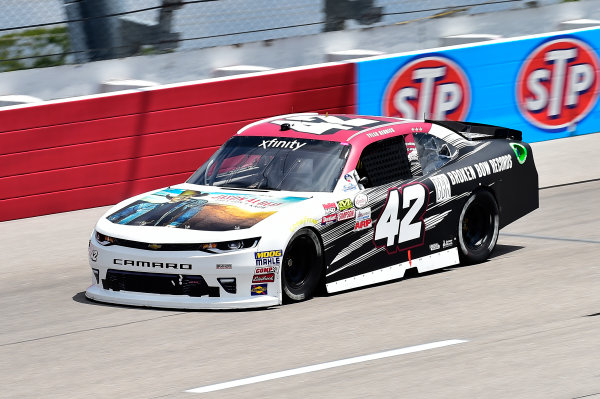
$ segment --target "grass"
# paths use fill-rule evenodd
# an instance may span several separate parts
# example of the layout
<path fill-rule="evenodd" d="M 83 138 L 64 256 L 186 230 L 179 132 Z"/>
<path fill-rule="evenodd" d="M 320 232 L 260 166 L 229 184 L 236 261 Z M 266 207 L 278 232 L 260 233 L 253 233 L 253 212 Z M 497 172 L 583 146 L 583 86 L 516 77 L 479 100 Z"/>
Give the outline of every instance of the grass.
<path fill-rule="evenodd" d="M 50 28 L 35 28 L 7 34 L 0 37 L 0 72 L 14 71 L 24 69 L 46 67 L 61 65 L 65 64 L 70 45 L 67 29 L 64 25 Z"/>

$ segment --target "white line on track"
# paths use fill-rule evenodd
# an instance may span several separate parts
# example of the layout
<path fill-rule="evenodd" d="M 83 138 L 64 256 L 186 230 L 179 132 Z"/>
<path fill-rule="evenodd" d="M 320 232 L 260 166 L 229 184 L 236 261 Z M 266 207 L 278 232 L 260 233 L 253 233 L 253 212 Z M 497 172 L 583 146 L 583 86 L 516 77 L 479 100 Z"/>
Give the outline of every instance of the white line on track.
<path fill-rule="evenodd" d="M 467 340 L 452 339 L 408 347 L 345 359 L 303 367 L 251 377 L 212 385 L 203 386 L 185 391 L 192 393 L 206 393 L 265 381 L 318 371 L 363 362 L 391 357 L 453 345 L 468 342 Z"/>

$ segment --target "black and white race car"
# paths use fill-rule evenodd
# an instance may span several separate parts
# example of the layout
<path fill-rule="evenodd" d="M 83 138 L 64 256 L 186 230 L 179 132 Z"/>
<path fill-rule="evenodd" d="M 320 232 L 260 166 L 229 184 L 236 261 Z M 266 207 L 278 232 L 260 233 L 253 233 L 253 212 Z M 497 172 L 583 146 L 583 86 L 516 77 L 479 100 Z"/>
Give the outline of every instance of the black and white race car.
<path fill-rule="evenodd" d="M 530 146 L 521 141 L 521 132 L 511 129 L 474 123 L 347 115 L 322 115 L 310 113 L 279 116 L 253 123 L 240 130 L 184 183 L 133 197 L 114 206 L 98 222 L 89 244 L 89 260 L 93 273 L 92 285 L 85 291 L 88 298 L 109 303 L 172 308 L 233 308 L 266 307 L 309 298 L 320 288 L 332 293 L 403 277 L 410 267 L 421 273 L 465 262 L 481 262 L 488 257 L 496 245 L 499 229 L 538 208 L 538 178 Z"/>

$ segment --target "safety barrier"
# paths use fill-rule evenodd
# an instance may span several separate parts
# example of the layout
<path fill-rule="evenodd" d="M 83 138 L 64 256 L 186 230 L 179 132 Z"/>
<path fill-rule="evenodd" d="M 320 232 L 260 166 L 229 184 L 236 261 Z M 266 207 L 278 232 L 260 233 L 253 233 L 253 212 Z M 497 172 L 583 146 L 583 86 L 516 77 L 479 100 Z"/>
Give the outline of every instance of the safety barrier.
<path fill-rule="evenodd" d="M 149 190 L 182 182 L 222 144 L 241 127 L 256 120 L 277 114 L 310 111 L 337 113 L 352 113 L 355 109 L 354 98 L 355 86 L 354 67 L 351 63 L 307 68 L 297 68 L 270 73 L 205 81 L 126 93 L 95 96 L 0 110 L 0 221 L 113 204 L 129 196 Z"/>
<path fill-rule="evenodd" d="M 525 141 L 533 142 L 597 132 L 600 119 L 600 64 L 598 60 L 600 29 L 592 28 L 445 48 L 360 60 L 353 63 L 324 65 L 176 85 L 119 94 L 105 95 L 0 110 L 0 221 L 111 204 L 134 194 L 183 181 L 229 137 L 244 125 L 261 118 L 284 113 L 309 111 L 389 115 L 402 117 L 463 120 L 502 125 L 521 130 Z"/>

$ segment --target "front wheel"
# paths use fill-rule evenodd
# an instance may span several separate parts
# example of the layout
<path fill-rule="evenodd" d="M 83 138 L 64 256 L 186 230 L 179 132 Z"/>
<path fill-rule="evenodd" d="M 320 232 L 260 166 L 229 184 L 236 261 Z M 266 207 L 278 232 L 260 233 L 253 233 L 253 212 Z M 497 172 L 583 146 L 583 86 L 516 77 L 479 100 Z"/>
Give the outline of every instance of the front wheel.
<path fill-rule="evenodd" d="M 281 275 L 283 291 L 287 299 L 291 302 L 296 302 L 305 300 L 311 298 L 315 292 L 321 279 L 321 275 L 323 268 L 323 256 L 321 246 L 316 233 L 309 229 L 300 229 L 292 238 L 286 248 L 283 259 Z"/>
<path fill-rule="evenodd" d="M 463 208 L 460 216 L 458 230 L 459 245 L 461 258 L 465 263 L 477 263 L 486 260 L 494 248 L 498 239 L 499 225 L 499 211 L 497 203 L 493 195 L 487 191 L 478 191 L 469 198 Z"/>

